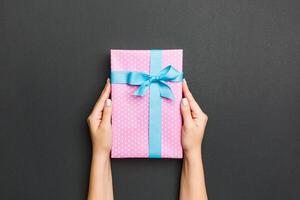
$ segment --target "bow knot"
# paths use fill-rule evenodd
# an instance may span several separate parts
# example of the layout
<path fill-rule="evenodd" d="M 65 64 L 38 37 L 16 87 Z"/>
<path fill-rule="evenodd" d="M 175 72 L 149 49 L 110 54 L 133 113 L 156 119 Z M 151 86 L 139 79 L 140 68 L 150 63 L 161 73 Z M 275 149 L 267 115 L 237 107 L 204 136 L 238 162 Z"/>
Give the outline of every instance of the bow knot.
<path fill-rule="evenodd" d="M 156 75 L 150 75 L 143 72 L 112 72 L 111 75 L 111 82 L 114 83 L 126 83 L 130 85 L 134 85 L 139 86 L 137 90 L 135 91 L 134 95 L 139 96 L 144 96 L 145 93 L 150 86 L 152 84 L 156 84 L 158 87 L 160 92 L 160 96 L 169 99 L 174 99 L 174 96 L 172 91 L 170 87 L 166 82 L 178 82 L 182 81 L 183 77 L 183 74 L 170 65 L 163 69 Z"/>
<path fill-rule="evenodd" d="M 152 76 L 148 76 L 150 77 L 149 82 L 151 83 L 155 82 L 160 81 L 161 77 L 159 76 L 154 76 L 156 75 Z"/>

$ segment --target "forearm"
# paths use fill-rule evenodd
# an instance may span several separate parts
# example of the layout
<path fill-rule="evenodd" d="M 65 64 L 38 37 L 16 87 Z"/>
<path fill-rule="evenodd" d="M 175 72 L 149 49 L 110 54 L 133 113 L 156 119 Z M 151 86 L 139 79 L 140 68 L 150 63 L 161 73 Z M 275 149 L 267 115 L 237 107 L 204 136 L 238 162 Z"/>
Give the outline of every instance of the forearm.
<path fill-rule="evenodd" d="M 94 154 L 92 158 L 90 177 L 89 188 L 88 200 L 113 200 L 113 190 L 112 179 L 111 166 L 110 157 L 106 155 L 96 154 Z"/>
<path fill-rule="evenodd" d="M 204 173 L 202 160 L 201 151 L 190 154 L 184 154 L 184 158 L 183 162 L 181 178 L 180 195 L 180 200 L 206 200 L 208 199 L 206 190 Z"/>

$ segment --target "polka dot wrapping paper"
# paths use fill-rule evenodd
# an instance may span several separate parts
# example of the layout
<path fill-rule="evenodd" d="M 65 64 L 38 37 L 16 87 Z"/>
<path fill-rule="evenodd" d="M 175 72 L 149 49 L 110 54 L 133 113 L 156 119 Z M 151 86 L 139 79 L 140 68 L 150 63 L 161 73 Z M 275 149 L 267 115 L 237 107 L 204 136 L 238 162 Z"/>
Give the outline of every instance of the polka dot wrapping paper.
<path fill-rule="evenodd" d="M 149 147 L 150 143 L 149 126 L 149 112 L 151 108 L 149 106 L 150 102 L 149 98 L 151 90 L 148 88 L 143 96 L 138 96 L 134 95 L 135 91 L 139 88 L 139 85 L 119 84 L 112 83 L 112 91 L 111 96 L 113 104 L 112 109 L 112 145 L 111 158 L 149 158 L 153 157 L 160 158 L 182 158 L 181 133 L 182 121 L 180 111 L 180 102 L 182 98 L 182 81 L 175 82 L 167 81 L 166 84 L 170 87 L 175 99 L 161 98 L 161 113 L 158 113 L 161 117 L 158 124 L 160 125 L 159 141 L 155 148 L 159 148 L 159 156 L 150 156 Z M 111 52 L 111 71 L 132 72 L 140 72 L 150 74 L 151 50 L 117 50 L 113 49 Z M 179 49 L 173 49 L 171 50 L 161 50 L 161 69 L 171 65 L 174 68 L 179 72 L 182 73 L 183 50 Z"/>

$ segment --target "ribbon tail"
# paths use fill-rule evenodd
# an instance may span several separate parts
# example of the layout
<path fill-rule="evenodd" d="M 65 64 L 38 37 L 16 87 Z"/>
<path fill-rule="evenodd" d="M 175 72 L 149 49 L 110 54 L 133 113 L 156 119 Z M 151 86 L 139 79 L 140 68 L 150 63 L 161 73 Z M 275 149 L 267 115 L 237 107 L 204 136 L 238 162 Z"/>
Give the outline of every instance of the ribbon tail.
<path fill-rule="evenodd" d="M 159 82 L 160 96 L 168 99 L 174 100 L 175 98 L 171 88 L 165 83 L 161 81 Z"/>
<path fill-rule="evenodd" d="M 149 86 L 145 84 L 141 84 L 143 85 L 140 85 L 136 91 L 134 93 L 135 96 L 144 96 L 145 93 L 149 87 Z"/>

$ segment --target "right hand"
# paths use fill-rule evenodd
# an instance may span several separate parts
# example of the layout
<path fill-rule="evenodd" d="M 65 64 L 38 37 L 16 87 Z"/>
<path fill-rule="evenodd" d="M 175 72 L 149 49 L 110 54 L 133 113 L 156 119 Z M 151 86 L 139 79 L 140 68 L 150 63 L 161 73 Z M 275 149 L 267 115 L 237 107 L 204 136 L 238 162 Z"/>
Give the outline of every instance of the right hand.
<path fill-rule="evenodd" d="M 200 107 L 195 100 L 191 93 L 189 89 L 186 81 L 184 79 L 183 84 L 183 94 L 184 98 L 182 99 L 181 106 L 181 112 L 183 120 L 182 135 L 182 143 L 184 154 L 184 156 L 191 157 L 189 156 L 199 155 L 200 152 L 201 154 L 201 146 L 205 130 L 206 125 L 208 120 L 208 116 L 202 111 Z"/>

